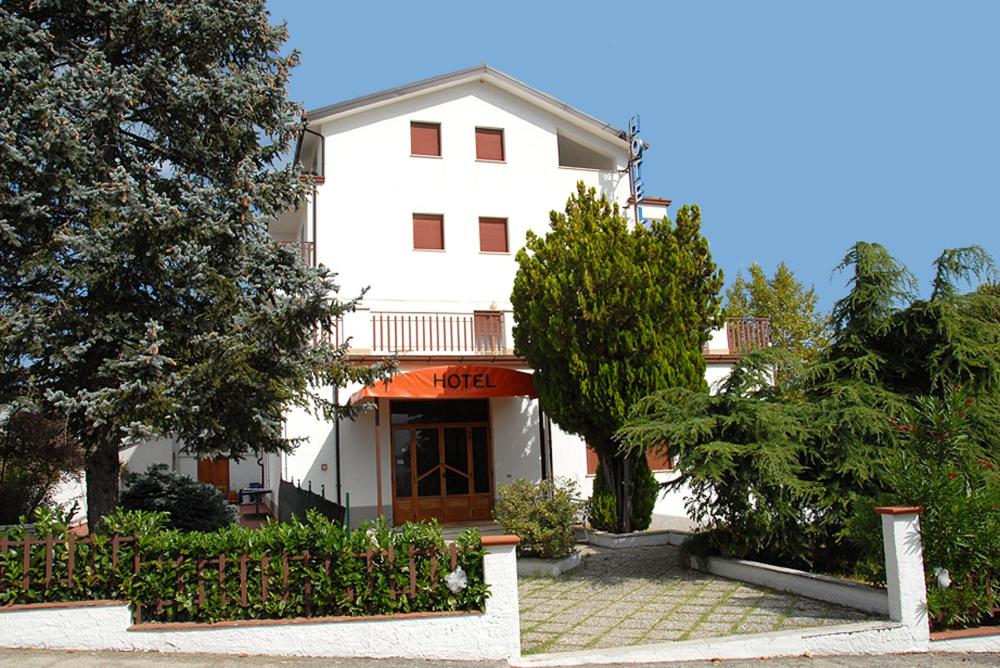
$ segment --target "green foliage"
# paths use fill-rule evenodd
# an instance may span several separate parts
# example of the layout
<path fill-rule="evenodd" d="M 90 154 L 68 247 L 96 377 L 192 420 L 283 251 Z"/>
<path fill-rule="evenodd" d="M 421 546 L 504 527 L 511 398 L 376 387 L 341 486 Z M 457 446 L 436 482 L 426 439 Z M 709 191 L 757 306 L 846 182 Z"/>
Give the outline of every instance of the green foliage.
<path fill-rule="evenodd" d="M 122 509 L 155 512 L 165 512 L 170 518 L 170 527 L 186 531 L 213 531 L 232 524 L 236 521 L 236 510 L 216 487 L 196 480 L 168 468 L 166 464 L 151 464 L 144 474 L 134 474 L 128 477 L 126 486 L 121 495 L 120 501 Z"/>
<path fill-rule="evenodd" d="M 726 303 L 723 314 L 728 318 L 745 317 L 763 317 L 769 320 L 771 341 L 773 346 L 783 348 L 808 359 L 814 359 L 827 343 L 828 333 L 825 315 L 816 312 L 817 299 L 814 288 L 805 289 L 785 263 L 781 262 L 770 279 L 759 264 L 754 263 L 749 267 L 747 280 L 739 272 L 735 280 L 726 291 Z"/>
<path fill-rule="evenodd" d="M 758 350 L 742 359 L 716 395 L 680 389 L 655 394 L 636 403 L 628 423 L 618 434 L 626 448 L 641 449 L 669 444 L 677 458 L 680 475 L 673 485 L 687 484 L 691 491 L 687 512 L 708 531 L 699 544 L 710 552 L 838 572 L 851 571 L 861 556 L 859 541 L 851 540 L 847 523 L 860 499 L 878 497 L 892 480 L 885 460 L 914 446 L 898 428 L 914 408 L 935 397 L 942 399 L 958 384 L 977 397 L 975 407 L 967 411 L 967 436 L 983 453 L 1000 453 L 1000 435 L 995 429 L 1000 411 L 1000 301 L 989 289 L 963 294 L 941 287 L 961 276 L 977 275 L 978 264 L 960 272 L 955 259 L 980 254 L 945 252 L 947 271 L 939 271 L 931 300 L 914 300 L 912 276 L 879 245 L 860 243 L 851 248 L 840 267 L 851 270 L 849 293 L 834 306 L 831 345 L 811 362 L 783 349 Z M 774 368 L 788 370 L 788 381 L 775 386 L 771 381 Z"/>
<path fill-rule="evenodd" d="M 845 533 L 848 539 L 856 544 L 861 554 L 857 571 L 877 582 L 885 581 L 884 561 L 881 554 L 881 525 L 871 508 L 881 505 L 910 505 L 923 507 L 920 523 L 928 590 L 928 610 L 934 625 L 940 627 L 975 625 L 990 620 L 996 607 L 1000 607 L 1000 591 L 989 584 L 1000 576 L 1000 474 L 995 455 L 991 456 L 972 435 L 970 427 L 978 406 L 969 394 L 959 388 L 939 397 L 921 399 L 909 412 L 908 419 L 897 424 L 905 447 L 886 454 L 883 463 L 882 491 L 875 497 L 859 499 Z M 934 573 L 946 568 L 952 581 L 949 587 L 940 587 Z"/>
<path fill-rule="evenodd" d="M 608 486 L 600 463 L 599 462 L 593 484 L 592 493 L 587 505 L 587 517 L 589 525 L 593 528 L 601 531 L 616 532 L 618 524 L 618 516 L 616 500 Z"/>
<path fill-rule="evenodd" d="M 51 493 L 62 477 L 78 475 L 82 467 L 82 456 L 77 442 L 67 432 L 65 419 L 43 414 L 29 408 L 20 408 L 0 420 L 0 525 L 17 523 L 20 517 L 32 515 L 36 508 L 47 503 Z"/>
<path fill-rule="evenodd" d="M 651 523 L 653 511 L 660 488 L 644 457 L 630 457 L 627 464 L 630 468 L 633 482 L 631 497 L 631 519 L 633 530 L 642 531 L 648 528 Z M 598 463 L 591 496 L 587 505 L 587 515 L 590 526 L 600 531 L 617 532 L 617 506 L 615 497 L 609 489 L 602 463 Z"/>
<path fill-rule="evenodd" d="M 577 522 L 577 515 L 582 505 L 577 499 L 579 492 L 573 480 L 544 480 L 537 484 L 524 479 L 518 479 L 508 484 L 500 485 L 498 489 L 498 497 L 494 510 L 494 518 L 506 533 L 519 536 L 521 541 L 518 547 L 518 554 L 546 559 L 562 558 L 572 553 L 575 543 L 574 526 Z"/>
<path fill-rule="evenodd" d="M 648 529 L 651 523 L 655 503 L 660 491 L 660 487 L 644 456 L 632 459 L 633 465 L 632 515 L 631 517 L 633 529 L 637 531 L 642 531 Z"/>
<path fill-rule="evenodd" d="M 519 266 L 511 298 L 516 324 L 514 331 L 515 348 L 534 369 L 535 384 L 544 409 L 563 430 L 580 435 L 595 449 L 612 482 L 618 515 L 615 525 L 620 532 L 632 530 L 630 493 L 633 483 L 613 435 L 623 423 L 631 403 L 651 392 L 669 387 L 705 388 L 705 362 L 701 351 L 718 316 L 722 276 L 713 264 L 707 243 L 700 231 L 700 210 L 696 207 L 682 207 L 675 222 L 665 219 L 632 228 L 616 206 L 581 183 L 568 201 L 564 213 L 551 212 L 549 232 L 542 238 L 529 231 L 525 247 L 516 255 Z"/>
<path fill-rule="evenodd" d="M 28 589 L 22 589 L 24 575 L 23 546 L 11 546 L 6 554 L 0 554 L 0 605 L 27 603 L 121 599 L 132 574 L 135 543 L 122 542 L 116 551 L 110 534 L 102 533 L 92 535 L 91 540 L 73 543 L 74 563 L 73 578 L 69 577 L 69 545 L 65 541 L 72 536 L 69 525 L 73 512 L 41 507 L 36 509 L 32 517 L 34 527 L 29 533 L 22 525 L 11 528 L 6 534 L 7 541 L 24 541 L 27 536 L 34 541 L 52 540 L 52 578 L 46 587 L 46 542 L 29 545 Z M 130 530 L 117 535 L 132 537 L 136 528 L 145 527 L 160 530 L 165 524 L 165 517 L 156 513 L 141 519 L 116 511 L 112 516 L 117 527 Z"/>
<path fill-rule="evenodd" d="M 32 585 L 27 592 L 20 589 L 22 552 L 0 555 L 4 588 L 0 586 L 0 604 L 122 597 L 141 607 L 142 621 L 212 622 L 227 619 L 259 619 L 338 615 L 358 616 L 426 611 L 481 610 L 489 593 L 483 578 L 483 552 L 476 529 L 465 530 L 457 539 L 456 564 L 467 575 L 465 587 L 452 591 L 445 579 L 451 570 L 450 555 L 437 524 L 408 524 L 395 531 L 380 520 L 349 532 L 312 511 L 301 521 L 268 524 L 256 531 L 232 525 L 215 532 L 184 532 L 166 528 L 167 514 L 119 510 L 106 517 L 105 528 L 137 535 L 142 565 L 137 576 L 133 571 L 133 549 L 130 543 L 121 544 L 118 568 L 111 566 L 111 534 L 96 534 L 94 546 L 76 543 L 77 586 L 65 587 L 67 562 L 65 546 L 56 544 L 52 585 L 44 589 L 44 545 L 31 548 Z M 69 535 L 63 521 L 38 515 L 39 536 L 63 540 Z M 410 596 L 409 548 L 415 550 L 415 595 Z M 245 554 L 247 606 L 241 605 L 240 572 Z M 221 574 L 217 560 L 221 554 L 225 559 Z M 204 603 L 198 605 L 199 591 L 204 594 Z M 158 611 L 158 600 L 169 602 Z M 206 574 L 198 578 L 199 563 Z M 288 597 L 283 587 L 287 575 Z M 20 539 L 19 529 L 10 537 Z M 292 559 L 307 553 L 308 559 Z"/>
<path fill-rule="evenodd" d="M 0 405 L 35 396 L 69 418 L 69 430 L 85 447 L 90 527 L 117 504 L 118 447 L 160 435 L 174 436 L 196 455 L 239 457 L 253 451 L 284 452 L 295 446 L 283 434 L 284 413 L 293 405 L 329 414 L 335 410 L 324 387 L 380 375 L 345 363 L 345 350 L 320 336 L 357 302 L 339 301 L 332 271 L 307 267 L 296 253 L 272 243 L 267 227 L 277 216 L 298 206 L 307 192 L 295 165 L 285 159 L 302 126 L 300 107 L 287 98 L 286 85 L 300 54 L 285 50 L 286 28 L 270 24 L 264 1 L 99 0 L 80 2 L 10 0 L 0 6 L 0 252 Z"/>

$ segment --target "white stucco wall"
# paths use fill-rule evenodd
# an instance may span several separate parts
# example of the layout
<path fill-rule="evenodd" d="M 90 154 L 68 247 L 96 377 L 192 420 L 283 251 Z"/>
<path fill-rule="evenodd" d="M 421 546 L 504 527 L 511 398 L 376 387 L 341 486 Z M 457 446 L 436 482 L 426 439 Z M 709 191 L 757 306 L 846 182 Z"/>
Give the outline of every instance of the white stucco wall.
<path fill-rule="evenodd" d="M 318 129 L 325 137 L 325 184 L 319 186 L 317 201 L 317 259 L 338 271 L 343 294 L 356 295 L 363 286 L 372 286 L 364 301 L 370 309 L 422 311 L 487 309 L 493 302 L 502 310 L 507 309 L 516 266 L 513 253 L 522 246 L 528 229 L 547 230 L 549 210 L 561 210 L 580 179 L 624 203 L 628 196 L 628 177 L 619 173 L 558 167 L 557 131 L 604 153 L 622 167 L 627 159 L 625 145 L 607 133 L 596 135 L 581 130 L 487 83 L 471 83 L 327 122 Z M 444 215 L 445 251 L 413 250 L 412 213 L 431 213 Z M 478 217 L 507 217 L 510 254 L 481 253 L 479 249 Z M 410 156 L 410 121 L 441 123 L 441 158 Z M 505 163 L 480 162 L 475 158 L 475 127 L 504 128 Z M 356 250 L 370 248 L 377 242 L 378 260 Z"/>

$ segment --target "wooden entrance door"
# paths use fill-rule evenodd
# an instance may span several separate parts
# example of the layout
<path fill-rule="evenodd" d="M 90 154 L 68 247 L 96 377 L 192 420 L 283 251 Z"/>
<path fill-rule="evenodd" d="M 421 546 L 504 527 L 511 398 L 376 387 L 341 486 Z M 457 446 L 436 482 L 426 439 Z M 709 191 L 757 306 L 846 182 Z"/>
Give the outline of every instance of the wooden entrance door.
<path fill-rule="evenodd" d="M 462 522 L 486 520 L 491 518 L 493 498 L 492 458 L 488 424 L 418 425 L 394 426 L 392 431 L 393 447 L 393 519 L 396 524 L 433 518 L 443 522 Z"/>
<path fill-rule="evenodd" d="M 230 469 L 228 457 L 218 457 L 213 459 L 200 459 L 198 463 L 198 480 L 202 482 L 210 484 L 219 489 L 224 496 L 228 496 L 230 480 L 229 475 Z"/>

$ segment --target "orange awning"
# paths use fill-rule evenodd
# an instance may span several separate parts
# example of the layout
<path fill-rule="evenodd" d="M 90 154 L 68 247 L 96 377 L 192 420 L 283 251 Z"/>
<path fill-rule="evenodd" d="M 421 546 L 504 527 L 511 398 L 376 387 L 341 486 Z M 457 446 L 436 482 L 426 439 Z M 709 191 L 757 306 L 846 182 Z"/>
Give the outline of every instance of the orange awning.
<path fill-rule="evenodd" d="M 468 399 L 511 396 L 526 396 L 532 398 L 537 397 L 532 374 L 503 367 L 472 365 L 451 365 L 423 368 L 395 375 L 391 380 L 363 388 L 351 396 L 350 404 L 374 397 L 439 399 Z"/>

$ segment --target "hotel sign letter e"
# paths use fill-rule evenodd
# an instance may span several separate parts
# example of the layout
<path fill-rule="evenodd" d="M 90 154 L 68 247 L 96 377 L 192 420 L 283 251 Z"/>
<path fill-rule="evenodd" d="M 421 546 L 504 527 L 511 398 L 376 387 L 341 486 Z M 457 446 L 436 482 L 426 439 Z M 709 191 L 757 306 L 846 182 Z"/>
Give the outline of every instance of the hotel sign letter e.
<path fill-rule="evenodd" d="M 459 389 L 466 389 L 497 388 L 486 371 L 482 373 L 456 373 L 434 374 L 433 379 L 434 388 Z"/>

